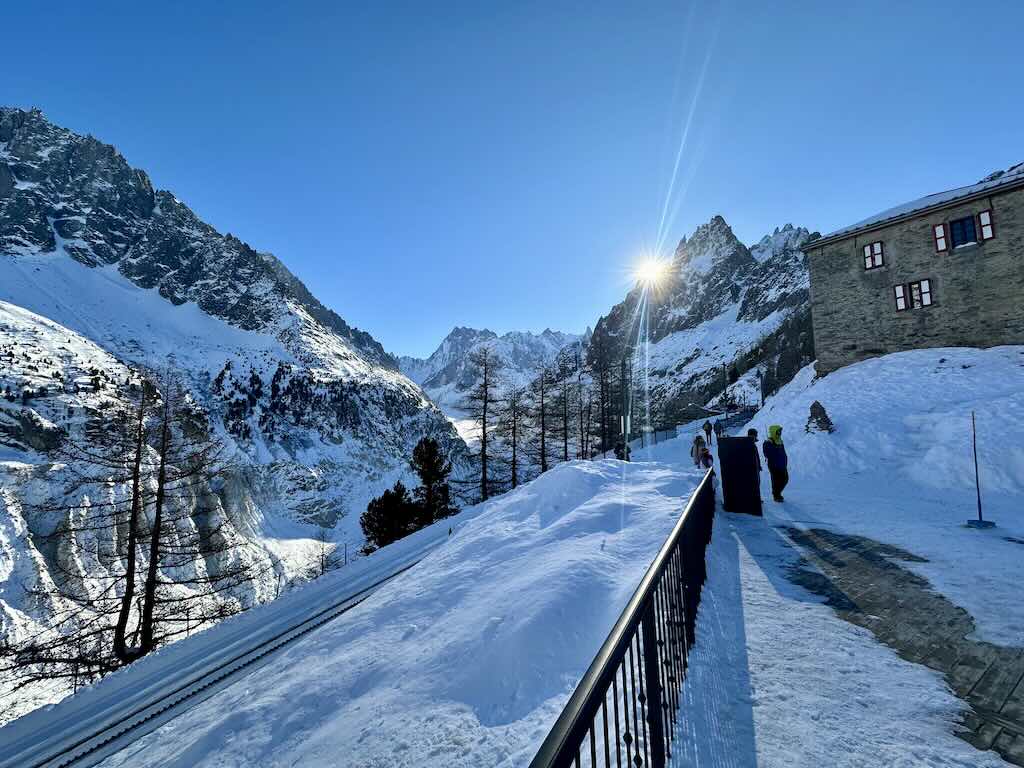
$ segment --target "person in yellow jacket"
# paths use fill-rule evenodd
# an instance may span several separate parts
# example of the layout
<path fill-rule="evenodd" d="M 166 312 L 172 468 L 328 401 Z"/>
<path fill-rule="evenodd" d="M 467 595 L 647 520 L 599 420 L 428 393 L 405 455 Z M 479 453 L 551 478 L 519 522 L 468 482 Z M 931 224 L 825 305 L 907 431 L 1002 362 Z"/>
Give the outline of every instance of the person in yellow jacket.
<path fill-rule="evenodd" d="M 782 437 L 782 425 L 771 425 L 768 429 L 768 439 L 764 441 L 762 449 L 766 464 L 770 474 L 773 497 L 776 502 L 784 501 L 782 493 L 789 481 L 788 466 L 788 459 Z"/>

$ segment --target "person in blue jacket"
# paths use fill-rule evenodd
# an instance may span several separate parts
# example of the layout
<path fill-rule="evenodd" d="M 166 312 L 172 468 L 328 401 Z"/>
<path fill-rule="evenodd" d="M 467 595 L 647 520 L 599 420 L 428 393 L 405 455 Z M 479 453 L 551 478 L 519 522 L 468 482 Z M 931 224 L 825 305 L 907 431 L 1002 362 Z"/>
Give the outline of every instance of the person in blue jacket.
<path fill-rule="evenodd" d="M 773 497 L 776 502 L 784 501 L 782 493 L 789 481 L 788 466 L 788 460 L 785 447 L 782 438 L 782 425 L 771 425 L 768 429 L 768 439 L 764 441 L 762 449 L 771 480 Z"/>

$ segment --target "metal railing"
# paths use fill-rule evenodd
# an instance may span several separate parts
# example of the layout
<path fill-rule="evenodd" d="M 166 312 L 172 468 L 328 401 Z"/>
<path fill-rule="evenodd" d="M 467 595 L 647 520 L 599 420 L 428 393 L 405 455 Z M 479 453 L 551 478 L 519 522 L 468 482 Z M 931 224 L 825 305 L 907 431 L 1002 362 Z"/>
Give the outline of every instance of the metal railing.
<path fill-rule="evenodd" d="M 663 768 L 671 756 L 688 650 L 694 641 L 696 613 L 706 574 L 705 550 L 710 541 L 715 507 L 715 492 L 712 472 L 708 472 L 695 490 L 674 527 L 530 765 L 534 768 L 569 768 L 621 766 Z"/>

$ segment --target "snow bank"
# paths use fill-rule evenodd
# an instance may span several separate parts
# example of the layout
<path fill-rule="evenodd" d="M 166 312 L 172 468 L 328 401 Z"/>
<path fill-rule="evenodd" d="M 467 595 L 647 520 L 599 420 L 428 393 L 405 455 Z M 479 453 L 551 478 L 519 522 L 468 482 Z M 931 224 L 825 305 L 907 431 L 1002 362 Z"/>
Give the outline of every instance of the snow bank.
<path fill-rule="evenodd" d="M 769 424 L 783 424 L 792 480 L 783 505 L 768 508 L 774 517 L 800 525 L 836 525 L 845 531 L 895 544 L 930 560 L 913 567 L 949 599 L 967 609 L 976 619 L 978 639 L 1017 645 L 1024 643 L 1024 606 L 1018 596 L 1024 578 L 1024 442 L 1024 347 L 1008 346 L 984 350 L 957 348 L 908 351 L 861 362 L 816 379 L 810 366 L 772 397 L 751 423 L 763 437 Z M 976 413 L 981 487 L 987 517 L 996 521 L 999 527 L 988 532 L 965 529 L 964 521 L 977 515 L 970 427 L 972 410 Z M 835 426 L 835 433 L 806 432 L 810 406 L 815 399 L 823 405 Z"/>
<path fill-rule="evenodd" d="M 700 475 L 658 462 L 606 461 L 565 463 L 515 491 L 481 505 L 448 543 L 341 619 L 295 644 L 252 676 L 239 681 L 103 764 L 111 766 L 413 766 L 476 766 L 525 765 L 530 759 L 676 520 Z M 683 449 L 665 442 L 658 453 Z"/>

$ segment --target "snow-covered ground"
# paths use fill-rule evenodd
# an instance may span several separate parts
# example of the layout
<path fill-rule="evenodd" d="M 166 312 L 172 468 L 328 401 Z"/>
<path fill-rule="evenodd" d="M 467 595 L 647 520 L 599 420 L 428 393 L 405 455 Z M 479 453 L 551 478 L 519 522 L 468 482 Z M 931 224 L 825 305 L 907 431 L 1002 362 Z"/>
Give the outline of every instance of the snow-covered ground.
<path fill-rule="evenodd" d="M 1024 348 L 954 349 L 907 352 L 857 364 L 815 381 L 809 368 L 773 397 L 752 423 L 764 433 L 770 423 L 783 423 L 793 478 L 782 505 L 767 502 L 765 519 L 719 514 L 709 554 L 709 573 L 686 685 L 677 766 L 1003 766 L 995 753 L 978 751 L 953 734 L 962 705 L 937 672 L 903 659 L 788 578 L 797 553 L 782 527 L 820 527 L 877 538 L 923 556 L 928 562 L 902 564 L 928 578 L 937 590 L 975 616 L 980 637 L 1007 644 L 1021 642 L 1022 613 L 1017 586 L 1024 579 L 1021 452 L 1024 435 Z M 635 451 L 632 465 L 610 460 L 564 463 L 532 482 L 462 514 L 449 541 L 350 613 L 293 645 L 263 667 L 106 761 L 105 766 L 514 766 L 527 764 L 669 530 L 699 476 L 687 461 L 695 425 L 683 425 L 679 438 Z M 977 413 L 985 506 L 1000 525 L 993 531 L 969 530 L 962 523 L 974 513 L 973 464 L 968 428 L 971 409 Z M 812 401 L 825 405 L 836 432 L 805 432 Z"/>
<path fill-rule="evenodd" d="M 531 483 L 462 514 L 472 516 L 445 545 L 342 618 L 295 644 L 253 675 L 238 682 L 104 763 L 111 766 L 479 766 L 526 765 L 640 580 L 699 479 L 698 472 L 658 461 L 628 464 L 607 460 L 562 464 Z M 667 456 L 682 449 L 664 443 Z"/>
<path fill-rule="evenodd" d="M 782 424 L 792 477 L 782 505 L 766 501 L 764 519 L 724 513 L 717 519 L 709 555 L 709 579 L 701 603 L 697 641 L 688 673 L 678 765 L 751 766 L 1004 766 L 994 753 L 981 753 L 953 734 L 964 703 L 955 698 L 939 673 L 899 658 L 868 631 L 842 621 L 821 600 L 786 578 L 798 552 L 779 528 L 821 528 L 869 537 L 904 548 L 928 561 L 899 563 L 928 579 L 936 590 L 974 615 L 979 638 L 1008 645 L 1024 645 L 1024 607 L 1019 598 L 1024 569 L 1024 347 L 1006 347 L 987 350 L 949 349 L 911 351 L 862 362 L 815 380 L 810 367 L 775 395 L 751 423 L 763 437 L 769 424 Z M 983 496 L 988 516 L 999 523 L 996 529 L 978 532 L 963 525 L 976 509 L 970 430 L 970 411 L 976 411 Z M 836 432 L 806 432 L 810 404 L 816 400 L 825 406 Z M 761 497 L 771 499 L 766 476 Z"/>
<path fill-rule="evenodd" d="M 771 510 L 777 519 L 804 526 L 833 525 L 843 532 L 866 536 L 907 549 L 929 562 L 907 564 L 949 599 L 967 610 L 976 619 L 978 639 L 1013 645 L 1024 645 L 1024 603 L 1019 599 L 1024 578 L 1024 547 L 1016 540 L 1024 540 L 1024 347 L 1009 346 L 986 350 L 956 349 L 916 350 L 860 362 L 815 380 L 810 366 L 768 401 L 751 423 L 764 437 L 770 424 L 783 424 L 791 477 L 784 504 Z M 971 432 L 971 411 L 976 414 L 979 473 L 985 516 L 997 522 L 998 528 L 982 531 L 965 528 L 965 520 L 977 516 Z M 833 434 L 806 431 L 810 404 L 817 400 L 824 406 L 836 429 Z"/>
<path fill-rule="evenodd" d="M 794 561 L 794 553 L 772 526 L 779 522 L 771 509 L 765 519 L 722 513 L 716 521 L 708 556 L 709 579 L 704 588 L 697 626 L 697 642 L 691 652 L 684 690 L 680 735 L 673 766 L 729 768 L 820 768 L 955 766 L 962 768 L 986 768 L 1006 765 L 995 753 L 978 751 L 954 735 L 954 725 L 964 705 L 951 693 L 937 671 L 900 659 L 895 652 L 877 642 L 869 631 L 844 622 L 819 598 L 788 581 L 783 569 Z"/>

